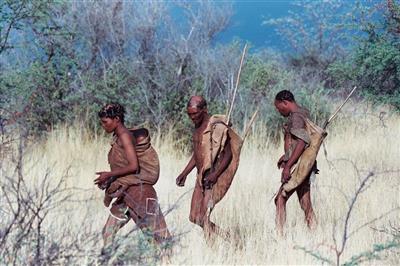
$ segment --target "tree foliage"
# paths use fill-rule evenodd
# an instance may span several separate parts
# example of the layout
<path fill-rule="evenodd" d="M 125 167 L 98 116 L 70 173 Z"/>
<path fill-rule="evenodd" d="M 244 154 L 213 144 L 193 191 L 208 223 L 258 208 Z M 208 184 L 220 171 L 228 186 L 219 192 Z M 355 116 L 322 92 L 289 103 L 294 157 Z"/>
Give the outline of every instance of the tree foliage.
<path fill-rule="evenodd" d="M 379 19 L 375 24 L 368 23 L 364 28 L 366 36 L 360 40 L 360 45 L 356 48 L 354 56 L 355 75 L 354 80 L 363 88 L 363 92 L 366 97 L 376 102 L 392 104 L 400 111 L 400 9 L 398 4 L 391 0 L 388 0 L 386 5 L 380 10 Z"/>
<path fill-rule="evenodd" d="M 360 87 L 361 95 L 367 99 L 377 104 L 388 104 L 395 107 L 395 109 L 400 110 L 400 44 L 399 40 L 400 34 L 399 5 L 390 0 L 383 3 L 367 6 L 359 4 L 356 8 L 358 15 L 354 21 L 361 31 L 360 35 L 355 36 L 356 44 L 351 51 L 350 56 L 346 59 L 339 60 L 330 66 L 329 72 L 333 81 L 337 87 L 343 86 L 356 85 Z"/>
<path fill-rule="evenodd" d="M 93 1 L 2 1 L 0 21 L 2 46 L 0 64 L 0 106 L 1 126 L 8 125 L 22 118 L 29 122 L 31 127 L 40 133 L 60 123 L 73 123 L 77 119 L 84 120 L 93 129 L 98 128 L 97 111 L 105 102 L 120 101 L 128 110 L 127 125 L 144 124 L 160 132 L 167 128 L 173 128 L 179 137 L 188 135 L 189 122 L 185 113 L 185 103 L 191 94 L 202 94 L 208 99 L 211 112 L 224 113 L 229 103 L 237 76 L 242 43 L 238 40 L 224 45 L 216 42 L 218 35 L 230 25 L 232 7 L 228 4 L 209 1 Z M 297 2 L 288 17 L 265 21 L 266 25 L 275 26 L 291 48 L 287 53 L 263 51 L 257 53 L 251 52 L 246 59 L 242 73 L 241 82 L 233 118 L 240 128 L 258 105 L 261 109 L 261 118 L 271 130 L 271 136 L 275 139 L 279 138 L 280 119 L 272 104 L 274 95 L 281 89 L 293 90 L 301 103 L 311 109 L 315 120 L 321 124 L 329 112 L 328 98 L 333 90 L 340 93 L 342 89 L 357 84 L 363 89 L 362 96 L 377 102 L 399 106 L 399 45 L 398 41 L 399 17 L 398 5 L 394 1 L 380 2 L 380 9 L 373 5 L 351 5 L 347 2 L 330 0 L 322 2 L 310 1 Z"/>
<path fill-rule="evenodd" d="M 313 1 L 307 0 L 294 2 L 292 8 L 287 16 L 280 18 L 266 20 L 262 23 L 266 26 L 273 26 L 279 35 L 287 44 L 285 48 L 288 50 L 289 58 L 289 63 L 293 66 L 299 68 L 307 67 L 313 70 L 324 70 L 333 62 L 342 57 L 346 54 L 346 50 L 349 44 L 349 28 L 350 14 L 351 6 L 348 2 L 335 0 L 319 1 Z"/>

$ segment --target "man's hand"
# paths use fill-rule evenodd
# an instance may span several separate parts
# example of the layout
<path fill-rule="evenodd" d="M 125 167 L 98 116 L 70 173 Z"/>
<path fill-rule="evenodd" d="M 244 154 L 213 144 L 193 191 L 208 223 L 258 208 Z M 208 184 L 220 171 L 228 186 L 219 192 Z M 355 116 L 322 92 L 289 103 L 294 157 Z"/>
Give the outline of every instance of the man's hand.
<path fill-rule="evenodd" d="M 111 177 L 110 172 L 96 172 L 97 176 L 98 175 L 100 176 L 94 180 L 94 184 L 98 186 L 101 189 L 105 189 L 105 184 L 108 180 Z"/>
<path fill-rule="evenodd" d="M 283 168 L 284 168 L 286 163 L 284 159 L 285 157 L 285 155 L 282 155 L 278 161 L 277 164 L 278 169 Z"/>
<path fill-rule="evenodd" d="M 188 175 L 181 174 L 176 178 L 176 182 L 177 186 L 183 187 L 185 183 L 187 176 Z"/>
<path fill-rule="evenodd" d="M 289 168 L 285 166 L 282 171 L 281 180 L 282 183 L 287 183 L 290 179 L 290 168 Z"/>
<path fill-rule="evenodd" d="M 217 176 L 214 174 L 209 174 L 208 176 L 204 178 L 204 183 L 203 185 L 205 189 L 211 189 L 213 185 L 217 182 Z"/>

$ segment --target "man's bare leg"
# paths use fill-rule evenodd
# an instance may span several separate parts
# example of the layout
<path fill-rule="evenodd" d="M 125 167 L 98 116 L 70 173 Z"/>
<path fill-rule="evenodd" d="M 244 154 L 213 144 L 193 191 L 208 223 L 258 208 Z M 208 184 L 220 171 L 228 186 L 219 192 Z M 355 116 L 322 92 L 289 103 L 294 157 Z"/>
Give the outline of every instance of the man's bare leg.
<path fill-rule="evenodd" d="M 194 190 L 191 201 L 191 207 L 190 211 L 189 220 L 193 223 L 203 227 L 203 222 L 201 218 L 201 210 L 203 198 L 203 193 L 201 188 L 198 184 L 197 182 L 196 182 Z"/>
<path fill-rule="evenodd" d="M 282 195 L 282 189 L 280 189 L 275 199 L 276 209 L 276 214 L 275 221 L 277 230 L 279 235 L 282 236 L 283 236 L 283 228 L 286 222 L 286 206 L 287 198 Z"/>
<path fill-rule="evenodd" d="M 275 221 L 277 230 L 279 235 L 282 236 L 284 235 L 284 226 L 286 222 L 286 204 L 288 200 L 294 192 L 294 190 L 290 192 L 283 192 L 283 188 L 281 187 L 278 192 L 277 196 L 275 198 L 276 210 L 276 214 Z"/>
<path fill-rule="evenodd" d="M 212 202 L 212 194 L 211 190 L 205 190 L 203 199 L 202 208 L 201 207 L 202 211 L 201 213 L 203 218 L 203 228 L 206 238 L 212 239 L 216 234 L 225 240 L 227 240 L 230 238 L 230 234 L 226 231 L 221 228 L 211 221 L 210 218 L 211 213 L 214 206 L 214 202 Z"/>
<path fill-rule="evenodd" d="M 305 220 L 309 229 L 314 230 L 316 227 L 316 218 L 313 209 L 311 200 L 310 189 L 309 181 L 305 180 L 304 184 L 300 185 L 301 186 L 297 189 L 297 193 L 301 207 L 305 214 Z"/>
<path fill-rule="evenodd" d="M 211 190 L 207 190 L 203 192 L 202 188 L 196 183 L 196 185 L 192 197 L 190 216 L 189 218 L 191 222 L 196 224 L 203 228 L 206 239 L 209 239 L 215 235 L 219 235 L 224 239 L 228 239 L 228 233 L 223 230 L 214 223 L 210 221 L 210 216 L 212 209 L 213 205 L 211 201 Z"/>

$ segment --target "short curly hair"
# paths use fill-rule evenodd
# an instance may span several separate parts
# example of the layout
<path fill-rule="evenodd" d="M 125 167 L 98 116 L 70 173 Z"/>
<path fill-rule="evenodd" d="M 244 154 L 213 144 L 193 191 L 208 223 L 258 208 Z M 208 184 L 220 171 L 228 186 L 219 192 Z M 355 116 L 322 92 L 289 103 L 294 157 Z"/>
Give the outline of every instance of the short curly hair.
<path fill-rule="evenodd" d="M 109 103 L 102 107 L 98 113 L 99 118 L 113 118 L 111 119 L 118 117 L 122 123 L 124 123 L 125 113 L 125 108 L 121 105 L 118 103 Z"/>
<path fill-rule="evenodd" d="M 287 100 L 285 101 L 295 102 L 295 99 L 293 94 L 288 90 L 283 90 L 279 92 L 278 92 L 275 98 L 276 101 L 282 101 Z"/>

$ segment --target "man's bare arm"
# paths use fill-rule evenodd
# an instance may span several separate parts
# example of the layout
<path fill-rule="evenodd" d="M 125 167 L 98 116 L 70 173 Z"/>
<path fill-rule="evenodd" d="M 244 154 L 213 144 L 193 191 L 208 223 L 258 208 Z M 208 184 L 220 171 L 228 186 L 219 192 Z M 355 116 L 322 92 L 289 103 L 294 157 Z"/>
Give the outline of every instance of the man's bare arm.
<path fill-rule="evenodd" d="M 230 141 L 228 140 L 223 152 L 223 156 L 219 164 L 218 163 L 215 170 L 214 168 L 213 174 L 217 176 L 217 177 L 222 174 L 222 172 L 226 170 L 232 159 L 232 154 Z"/>
<path fill-rule="evenodd" d="M 184 184 L 188 174 L 193 170 L 196 165 L 195 161 L 194 154 L 193 154 L 190 160 L 185 168 L 182 172 L 176 179 L 176 184 L 179 186 L 184 186 Z"/>
<path fill-rule="evenodd" d="M 195 161 L 194 154 L 193 154 L 187 165 L 182 172 L 181 175 L 183 174 L 184 175 L 188 175 L 194 168 L 196 166 Z"/>
<path fill-rule="evenodd" d="M 284 153 L 280 158 L 277 163 L 278 170 L 280 168 L 284 168 L 286 164 L 285 155 L 286 155 L 288 151 L 290 146 L 291 136 L 287 129 L 287 127 L 285 127 L 284 130 L 285 130 L 284 137 Z"/>
<path fill-rule="evenodd" d="M 205 186 L 206 188 L 209 187 L 217 182 L 218 178 L 226 169 L 229 165 L 233 157 L 231 147 L 230 140 L 228 139 L 223 151 L 222 156 L 222 157 L 214 170 L 207 177 L 206 175 Z"/>
<path fill-rule="evenodd" d="M 291 137 L 290 131 L 289 133 L 287 126 L 285 127 L 284 142 L 284 152 L 287 153 L 289 149 L 290 145 Z"/>
<path fill-rule="evenodd" d="M 303 152 L 305 148 L 306 144 L 302 139 L 297 139 L 297 143 L 292 153 L 292 154 L 289 159 L 286 163 L 286 167 L 287 167 L 290 169 L 298 160 Z"/>

